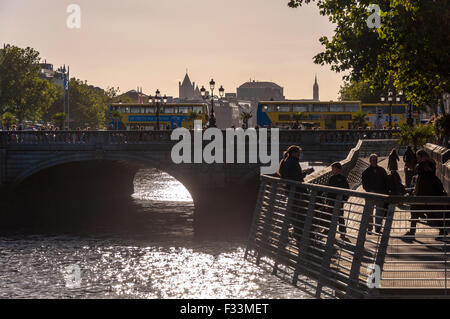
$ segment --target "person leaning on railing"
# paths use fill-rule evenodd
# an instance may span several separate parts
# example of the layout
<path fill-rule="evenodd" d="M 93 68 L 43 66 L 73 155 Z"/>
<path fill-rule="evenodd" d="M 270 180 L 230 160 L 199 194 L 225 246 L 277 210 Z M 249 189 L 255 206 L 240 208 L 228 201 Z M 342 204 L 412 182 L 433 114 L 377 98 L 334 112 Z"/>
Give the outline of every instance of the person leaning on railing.
<path fill-rule="evenodd" d="M 302 149 L 298 146 L 292 145 L 283 153 L 283 157 L 279 164 L 277 174 L 283 179 L 291 180 L 299 182 L 303 182 L 306 176 L 314 171 L 313 167 L 302 172 L 302 169 L 299 162 Z M 293 211 L 297 213 L 289 217 L 294 220 L 291 222 L 294 227 L 294 231 L 293 235 L 299 246 L 302 234 L 302 230 L 304 226 L 304 220 L 307 213 L 307 207 L 309 199 L 307 195 L 306 196 L 307 190 L 303 187 L 297 187 L 295 189 L 293 204 Z M 290 188 L 290 184 L 285 187 L 289 194 Z"/>

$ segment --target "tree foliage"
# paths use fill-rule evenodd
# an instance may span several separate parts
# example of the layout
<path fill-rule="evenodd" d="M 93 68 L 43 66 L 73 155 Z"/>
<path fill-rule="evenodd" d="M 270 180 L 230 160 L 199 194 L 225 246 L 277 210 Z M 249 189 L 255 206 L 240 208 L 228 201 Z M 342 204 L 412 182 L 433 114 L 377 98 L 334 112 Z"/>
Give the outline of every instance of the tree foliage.
<path fill-rule="evenodd" d="M 340 88 L 339 97 L 339 101 L 360 101 L 363 103 L 379 103 L 382 91 L 370 88 L 370 84 L 362 81 L 354 82 L 356 81 L 348 81 Z"/>
<path fill-rule="evenodd" d="M 57 95 L 57 90 L 54 84 L 39 78 L 39 52 L 33 49 L 28 47 L 24 49 L 15 46 L 7 45 L 2 49 L 0 49 L 0 112 L 10 111 L 17 119 L 21 124 L 25 119 L 34 120 L 39 119 L 42 115 L 53 102 Z"/>
<path fill-rule="evenodd" d="M 248 122 L 253 116 L 251 112 L 249 112 L 243 111 L 240 115 L 241 120 L 242 120 L 245 125 L 245 127 L 249 128 L 248 127 Z"/>
<path fill-rule="evenodd" d="M 415 150 L 422 146 L 429 142 L 432 142 L 435 136 L 434 129 L 433 125 L 427 124 L 429 125 L 420 125 L 412 127 L 408 125 L 404 124 L 400 126 L 400 132 L 393 134 L 399 138 L 399 145 L 413 145 Z"/>
<path fill-rule="evenodd" d="M 8 112 L 6 112 L 2 115 L 1 119 L 2 125 L 6 130 L 10 130 L 13 125 L 16 124 L 17 121 L 15 117 L 12 113 Z"/>
<path fill-rule="evenodd" d="M 364 128 L 366 128 L 367 116 L 367 114 L 363 112 L 357 112 L 352 115 L 352 120 L 350 125 L 351 125 L 353 129 Z"/>
<path fill-rule="evenodd" d="M 373 0 L 350 1 L 346 0 L 290 0 L 288 6 L 295 8 L 313 2 L 317 4 L 322 15 L 328 16 L 330 21 L 335 24 L 334 35 L 330 38 L 325 36 L 320 38 L 320 42 L 324 47 L 324 51 L 316 55 L 314 59 L 315 63 L 323 65 L 328 63 L 335 72 L 348 72 L 344 79 L 356 82 L 363 81 L 369 83 L 375 89 L 382 89 L 391 85 L 398 89 L 402 89 L 410 101 L 417 105 L 434 104 L 442 92 L 450 92 L 450 25 L 450 0 L 380 0 L 376 2 L 381 7 L 381 28 L 368 28 L 367 21 L 372 12 L 367 10 Z"/>

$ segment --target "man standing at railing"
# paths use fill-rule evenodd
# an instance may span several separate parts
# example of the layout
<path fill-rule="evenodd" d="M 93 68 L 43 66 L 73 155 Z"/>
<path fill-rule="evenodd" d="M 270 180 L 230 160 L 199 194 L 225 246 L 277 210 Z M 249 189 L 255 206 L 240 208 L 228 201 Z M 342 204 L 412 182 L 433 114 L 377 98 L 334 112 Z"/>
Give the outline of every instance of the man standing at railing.
<path fill-rule="evenodd" d="M 376 154 L 372 154 L 369 158 L 370 166 L 363 172 L 362 177 L 362 183 L 363 187 L 366 192 L 376 193 L 389 195 L 388 176 L 386 170 L 378 165 L 378 157 Z M 375 229 L 377 233 L 381 233 L 382 219 L 385 215 L 387 210 L 388 204 L 384 204 L 380 208 L 378 204 L 376 208 L 375 219 Z M 373 222 L 369 224 L 368 231 L 372 233 L 373 226 Z M 366 199 L 365 208 L 369 204 Z"/>

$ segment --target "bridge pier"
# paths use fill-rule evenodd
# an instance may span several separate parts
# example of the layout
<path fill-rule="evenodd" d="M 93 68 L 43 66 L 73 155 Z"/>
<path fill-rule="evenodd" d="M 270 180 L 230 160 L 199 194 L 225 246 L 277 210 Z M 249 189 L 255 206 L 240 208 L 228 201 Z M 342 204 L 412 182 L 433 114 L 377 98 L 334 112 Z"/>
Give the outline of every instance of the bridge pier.
<path fill-rule="evenodd" d="M 259 182 L 259 178 L 256 177 L 244 184 L 229 184 L 222 187 L 213 187 L 201 188 L 193 192 L 193 197 L 195 206 L 194 219 L 194 229 L 196 238 L 228 238 L 248 236 L 258 192 Z"/>

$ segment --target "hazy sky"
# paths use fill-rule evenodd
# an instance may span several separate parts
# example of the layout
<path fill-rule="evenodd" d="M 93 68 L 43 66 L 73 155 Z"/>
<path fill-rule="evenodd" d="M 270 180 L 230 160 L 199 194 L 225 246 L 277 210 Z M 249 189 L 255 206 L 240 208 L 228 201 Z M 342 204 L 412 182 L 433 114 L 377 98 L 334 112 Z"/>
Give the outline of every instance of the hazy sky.
<path fill-rule="evenodd" d="M 315 73 L 318 74 L 321 100 L 336 99 L 342 76 L 330 71 L 328 66 L 322 67 L 313 63 L 313 56 L 322 50 L 319 40 L 320 36 L 332 34 L 333 27 L 327 18 L 320 16 L 315 4 L 296 9 L 287 8 L 287 0 L 98 0 L 0 0 L 0 44 L 8 43 L 20 46 L 30 46 L 38 50 L 43 58 L 56 67 L 63 64 L 70 65 L 71 75 L 87 81 L 91 84 L 105 88 L 109 86 L 119 86 L 122 92 L 142 86 L 145 93 L 153 93 L 158 87 L 163 94 L 178 96 L 178 81 L 182 80 L 188 67 L 190 79 L 202 86 L 207 84 L 212 77 L 229 92 L 236 92 L 237 87 L 251 78 L 261 81 L 272 81 L 284 87 L 286 98 L 312 98 L 312 89 Z M 68 4 L 78 4 L 81 8 L 81 29 L 69 29 L 66 24 Z"/>

